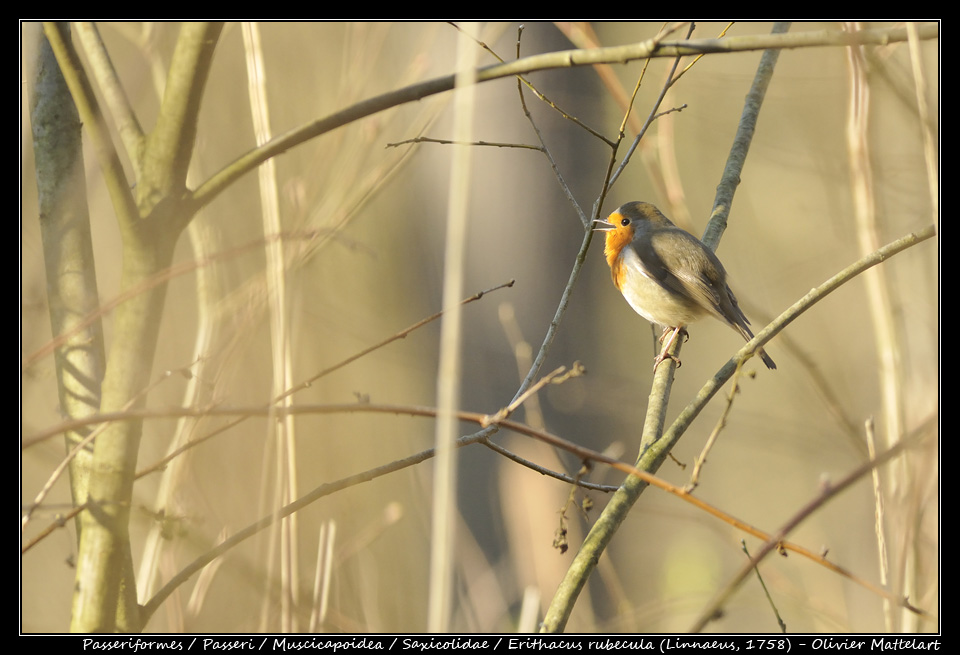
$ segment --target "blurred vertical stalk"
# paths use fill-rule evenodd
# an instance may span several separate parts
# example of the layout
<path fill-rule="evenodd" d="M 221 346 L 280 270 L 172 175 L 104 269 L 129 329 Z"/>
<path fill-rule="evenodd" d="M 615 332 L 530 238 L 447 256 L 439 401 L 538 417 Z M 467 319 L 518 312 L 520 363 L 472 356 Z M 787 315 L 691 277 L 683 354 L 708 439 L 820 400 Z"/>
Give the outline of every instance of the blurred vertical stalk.
<path fill-rule="evenodd" d="M 441 325 L 439 366 L 437 383 L 438 417 L 436 425 L 436 448 L 433 502 L 428 619 L 428 632 L 448 632 L 452 610 L 454 531 L 456 523 L 456 482 L 457 474 L 455 441 L 458 435 L 458 422 L 453 412 L 458 409 L 460 389 L 460 351 L 464 254 L 472 154 L 470 145 L 458 145 L 454 147 L 448 207 L 442 306 L 445 310 Z M 471 140 L 475 98 L 475 78 L 476 44 L 468 35 L 477 34 L 477 24 L 465 23 L 458 32 L 457 71 L 454 92 L 454 141 L 465 144 Z"/>
<path fill-rule="evenodd" d="M 284 393 L 293 386 L 288 317 L 288 309 L 284 252 L 277 186 L 275 160 L 270 158 L 258 168 L 262 218 L 266 247 L 266 279 L 273 369 L 271 397 L 280 399 L 281 406 L 292 405 L 292 396 Z M 258 23 L 244 22 L 242 28 L 246 58 L 249 96 L 257 144 L 261 146 L 272 139 L 267 99 L 266 76 Z M 297 548 L 297 514 L 292 514 L 279 523 L 281 583 L 281 631 L 297 632 L 297 612 L 299 571 Z M 288 414 L 281 420 L 267 420 L 268 431 L 274 432 L 277 453 L 276 492 L 272 504 L 275 511 L 298 497 L 296 467 L 296 443 L 293 416 Z M 261 631 L 269 631 L 267 621 L 273 610 L 269 601 L 264 601 Z M 268 558 L 268 567 L 272 567 L 272 553 Z M 272 551 L 277 533 L 270 541 Z M 264 599 L 271 595 L 265 592 Z"/>
<path fill-rule="evenodd" d="M 54 353 L 60 410 L 66 418 L 79 419 L 96 414 L 100 407 L 105 355 L 101 320 L 95 320 L 85 327 L 73 331 L 87 316 L 97 311 L 99 301 L 87 202 L 79 115 L 48 40 L 41 32 L 34 81 L 28 88 L 39 203 L 39 213 L 47 286 L 47 299 L 52 335 L 73 333 Z M 79 506 L 86 502 L 93 447 L 89 444 L 72 459 L 69 466 L 71 490 L 74 505 Z M 65 436 L 68 451 L 91 432 L 91 428 L 68 432 Z M 79 517 L 76 521 L 78 541 L 80 536 L 81 525 Z"/>
<path fill-rule="evenodd" d="M 906 26 L 908 35 L 911 60 L 918 110 L 922 132 L 930 195 L 932 223 L 939 229 L 939 175 L 937 137 L 927 100 L 928 85 L 923 65 L 923 59 L 920 47 L 920 41 L 916 23 L 908 22 Z"/>
<path fill-rule="evenodd" d="M 877 250 L 882 243 L 881 228 L 877 218 L 869 142 L 870 87 L 862 47 L 849 47 L 847 51 L 850 82 L 850 93 L 846 132 L 852 203 L 861 253 L 865 254 Z M 890 448 L 899 442 L 903 433 L 903 391 L 900 384 L 903 374 L 899 334 L 894 318 L 893 301 L 886 267 L 878 266 L 864 273 L 868 304 L 875 337 L 874 343 L 881 396 L 883 422 L 881 431 L 885 448 Z M 903 492 L 905 458 L 888 467 L 892 484 L 889 488 L 895 496 Z M 887 631 L 899 631 L 900 614 L 890 600 L 884 600 Z M 903 578 L 897 575 L 891 590 L 897 598 L 902 596 Z M 848 24 L 844 27 L 852 33 L 860 29 L 858 24 Z M 886 571 L 881 567 L 881 582 L 890 584 Z M 884 563 L 888 561 L 888 553 L 880 552 L 880 560 Z"/>

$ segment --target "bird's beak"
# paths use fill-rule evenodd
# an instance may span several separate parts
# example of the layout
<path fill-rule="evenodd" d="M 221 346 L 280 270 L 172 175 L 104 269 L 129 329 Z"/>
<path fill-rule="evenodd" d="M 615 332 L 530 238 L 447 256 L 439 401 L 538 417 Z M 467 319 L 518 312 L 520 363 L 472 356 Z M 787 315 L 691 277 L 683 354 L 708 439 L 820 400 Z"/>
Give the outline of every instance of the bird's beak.
<path fill-rule="evenodd" d="M 599 226 L 592 229 L 595 231 L 610 231 L 615 230 L 616 226 L 605 219 L 594 219 L 594 224 Z"/>

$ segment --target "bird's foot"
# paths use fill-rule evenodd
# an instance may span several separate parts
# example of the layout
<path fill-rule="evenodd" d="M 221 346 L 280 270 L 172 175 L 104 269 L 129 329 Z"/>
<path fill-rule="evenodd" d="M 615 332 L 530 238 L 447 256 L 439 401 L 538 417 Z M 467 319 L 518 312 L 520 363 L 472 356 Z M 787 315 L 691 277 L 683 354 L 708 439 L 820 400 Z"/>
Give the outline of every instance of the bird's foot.
<path fill-rule="evenodd" d="M 664 351 L 661 354 L 654 358 L 654 364 L 653 371 L 655 372 L 660 364 L 664 361 L 668 359 L 674 360 L 678 369 L 681 365 L 681 361 L 679 358 Z"/>
<path fill-rule="evenodd" d="M 668 352 L 676 339 L 678 334 L 683 333 L 685 340 L 689 338 L 687 331 L 681 326 L 673 328 L 666 328 L 660 338 L 661 344 L 666 336 L 668 331 L 672 331 L 670 338 L 663 347 L 660 354 L 655 358 L 654 367 L 654 373 L 660 364 L 667 359 L 671 359 L 676 362 L 678 369 L 681 364 L 679 357 L 672 355 Z"/>

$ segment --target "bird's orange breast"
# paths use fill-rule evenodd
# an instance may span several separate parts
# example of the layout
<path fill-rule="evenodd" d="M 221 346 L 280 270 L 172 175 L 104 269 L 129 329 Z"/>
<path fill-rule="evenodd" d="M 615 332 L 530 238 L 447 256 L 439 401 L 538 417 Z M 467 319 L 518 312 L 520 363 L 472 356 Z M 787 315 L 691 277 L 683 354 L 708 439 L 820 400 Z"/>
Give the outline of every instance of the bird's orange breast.
<path fill-rule="evenodd" d="M 610 266 L 612 279 L 617 289 L 623 292 L 628 283 L 628 268 L 625 266 L 622 251 L 608 261 Z"/>
<path fill-rule="evenodd" d="M 617 227 L 606 232 L 604 251 L 605 258 L 610 268 L 613 281 L 616 287 L 622 291 L 626 282 L 627 270 L 623 263 L 622 251 L 630 246 L 634 236 L 634 232 L 631 228 L 618 225 L 619 215 L 615 213 L 608 220 Z"/>

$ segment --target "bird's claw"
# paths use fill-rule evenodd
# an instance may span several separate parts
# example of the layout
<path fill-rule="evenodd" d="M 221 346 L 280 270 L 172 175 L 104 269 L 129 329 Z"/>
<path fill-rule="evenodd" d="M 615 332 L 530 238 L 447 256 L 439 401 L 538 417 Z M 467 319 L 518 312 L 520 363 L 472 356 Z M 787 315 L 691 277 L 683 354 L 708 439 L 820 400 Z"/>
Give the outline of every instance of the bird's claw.
<path fill-rule="evenodd" d="M 653 370 L 655 372 L 660 364 L 665 360 L 669 359 L 673 360 L 676 364 L 678 369 L 681 365 L 681 360 L 676 356 L 664 352 L 659 355 L 655 358 Z"/>
<path fill-rule="evenodd" d="M 655 358 L 654 367 L 654 373 L 663 361 L 669 358 L 675 362 L 678 369 L 681 365 L 680 359 L 668 352 L 673 345 L 678 334 L 682 333 L 686 339 L 690 338 L 688 333 L 682 326 L 674 328 L 666 328 L 661 336 L 660 341 L 662 343 L 668 332 L 672 332 L 670 339 L 664 344 L 660 354 Z"/>

